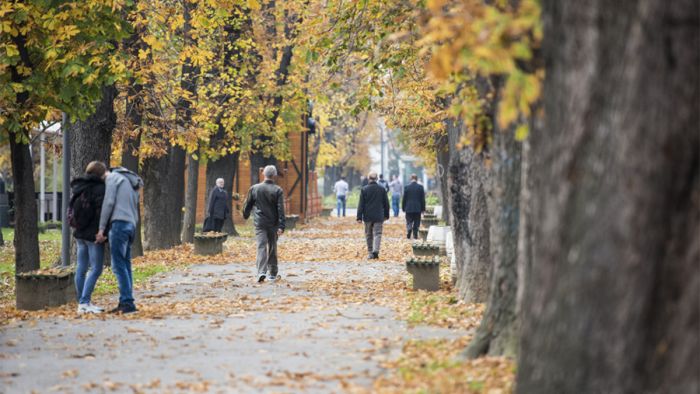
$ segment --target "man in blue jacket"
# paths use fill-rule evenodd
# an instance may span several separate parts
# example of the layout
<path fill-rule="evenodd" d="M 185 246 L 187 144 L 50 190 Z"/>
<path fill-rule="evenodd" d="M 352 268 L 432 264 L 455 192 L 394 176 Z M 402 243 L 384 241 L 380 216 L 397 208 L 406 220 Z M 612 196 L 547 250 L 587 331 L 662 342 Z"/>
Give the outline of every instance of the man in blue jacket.
<path fill-rule="evenodd" d="M 410 239 L 412 234 L 414 239 L 418 239 L 418 230 L 420 226 L 421 219 L 421 215 L 425 210 L 425 192 L 423 186 L 417 183 L 417 174 L 411 174 L 411 183 L 405 187 L 402 203 L 402 210 L 406 213 L 407 233 L 407 238 Z"/>
<path fill-rule="evenodd" d="M 390 215 L 389 210 L 389 203 L 386 189 L 377 183 L 377 172 L 370 172 L 368 176 L 369 181 L 368 185 L 362 188 L 360 195 L 360 199 L 357 211 L 357 222 L 360 223 L 364 222 L 368 253 L 368 259 L 378 259 L 381 241 L 383 226 L 383 222 L 389 219 Z"/>

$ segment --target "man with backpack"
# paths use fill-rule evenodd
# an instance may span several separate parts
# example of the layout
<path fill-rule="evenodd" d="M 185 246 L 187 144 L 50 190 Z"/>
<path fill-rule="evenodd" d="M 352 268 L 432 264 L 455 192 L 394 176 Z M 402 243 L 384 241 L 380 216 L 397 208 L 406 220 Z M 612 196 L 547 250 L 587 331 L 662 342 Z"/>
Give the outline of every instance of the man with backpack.
<path fill-rule="evenodd" d="M 103 271 L 104 249 L 104 243 L 95 243 L 105 191 L 104 177 L 106 170 L 105 164 L 93 160 L 87 167 L 85 175 L 75 178 L 70 182 L 72 194 L 69 207 L 69 224 L 74 229 L 73 234 L 76 240 L 77 248 L 77 260 L 75 278 L 76 292 L 79 304 L 77 314 L 92 313 L 101 313 L 105 310 L 91 303 L 91 296 L 97 281 Z"/>
<path fill-rule="evenodd" d="M 96 237 L 97 242 L 102 243 L 107 239 L 104 234 L 107 227 L 111 226 L 109 234 L 112 270 L 117 280 L 120 294 L 118 306 L 111 311 L 111 313 L 131 313 L 137 311 L 133 296 L 133 281 L 131 261 L 131 246 L 134 240 L 137 223 L 139 219 L 138 211 L 139 203 L 139 190 L 143 186 L 143 182 L 137 174 L 123 167 L 117 167 L 106 172 L 104 176 L 106 187 L 99 223 L 99 230 Z"/>

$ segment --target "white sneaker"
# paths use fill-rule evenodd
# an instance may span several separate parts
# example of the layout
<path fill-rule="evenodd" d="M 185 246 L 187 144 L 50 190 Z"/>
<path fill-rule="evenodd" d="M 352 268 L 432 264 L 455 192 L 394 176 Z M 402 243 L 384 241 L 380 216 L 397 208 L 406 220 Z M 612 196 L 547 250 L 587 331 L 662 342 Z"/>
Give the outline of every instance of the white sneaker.
<path fill-rule="evenodd" d="M 102 308 L 100 308 L 90 304 L 79 304 L 77 311 L 78 314 L 84 314 L 88 313 L 95 314 L 101 313 L 103 312 Z"/>

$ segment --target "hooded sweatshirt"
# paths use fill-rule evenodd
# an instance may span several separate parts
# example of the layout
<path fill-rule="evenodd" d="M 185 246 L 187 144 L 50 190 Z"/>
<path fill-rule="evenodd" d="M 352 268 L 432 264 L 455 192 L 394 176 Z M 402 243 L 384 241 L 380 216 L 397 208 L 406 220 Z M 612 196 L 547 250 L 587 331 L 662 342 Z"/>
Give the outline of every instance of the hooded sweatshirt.
<path fill-rule="evenodd" d="M 136 225 L 138 221 L 139 189 L 143 186 L 143 182 L 139 176 L 133 172 L 122 167 L 117 167 L 112 169 L 105 181 L 106 189 L 100 217 L 99 229 L 104 230 L 112 221 L 125 221 Z"/>
<path fill-rule="evenodd" d="M 75 238 L 94 242 L 97 234 L 103 200 L 105 192 L 105 185 L 101 178 L 93 175 L 85 175 L 73 179 L 70 184 L 72 193 L 71 204 L 72 207 L 74 201 L 83 193 L 90 202 L 90 206 L 95 208 L 93 212 L 87 216 L 91 218 L 87 225 L 83 227 L 75 229 L 73 233 Z"/>

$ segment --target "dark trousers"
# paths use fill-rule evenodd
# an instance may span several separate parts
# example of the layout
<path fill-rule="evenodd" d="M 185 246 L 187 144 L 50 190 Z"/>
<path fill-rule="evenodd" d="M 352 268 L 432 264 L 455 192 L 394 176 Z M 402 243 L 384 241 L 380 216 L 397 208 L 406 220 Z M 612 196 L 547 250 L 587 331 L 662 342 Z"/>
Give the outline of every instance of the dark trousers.
<path fill-rule="evenodd" d="M 220 219 L 212 218 L 213 231 L 220 232 L 221 232 L 224 223 L 224 219 Z"/>
<path fill-rule="evenodd" d="M 406 218 L 407 238 L 411 239 L 411 235 L 413 235 L 413 238 L 416 239 L 418 238 L 418 231 L 420 226 L 421 218 L 421 213 L 420 212 L 416 213 L 406 213 Z"/>

